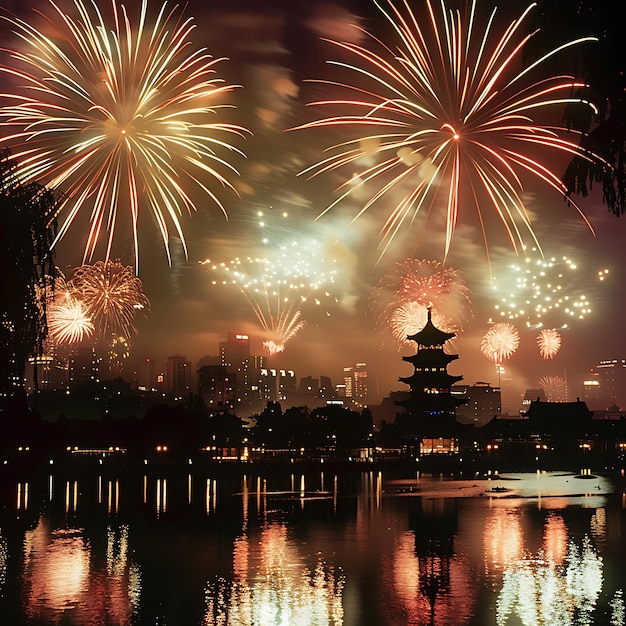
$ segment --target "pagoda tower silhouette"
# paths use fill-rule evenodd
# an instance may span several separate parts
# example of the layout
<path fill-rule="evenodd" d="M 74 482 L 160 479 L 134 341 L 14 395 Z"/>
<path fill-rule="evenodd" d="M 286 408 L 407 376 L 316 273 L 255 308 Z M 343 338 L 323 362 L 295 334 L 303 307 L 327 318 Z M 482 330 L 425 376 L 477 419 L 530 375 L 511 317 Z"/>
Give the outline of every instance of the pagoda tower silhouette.
<path fill-rule="evenodd" d="M 409 397 L 395 403 L 405 408 L 406 413 L 397 413 L 396 420 L 407 453 L 418 455 L 424 439 L 446 441 L 441 451 L 450 451 L 454 446 L 454 439 L 459 435 L 459 426 L 456 421 L 455 408 L 467 401 L 463 398 L 451 396 L 451 386 L 464 378 L 448 374 L 447 368 L 450 363 L 458 358 L 458 354 L 449 354 L 444 351 L 444 344 L 457 335 L 437 329 L 432 321 L 431 309 L 429 307 L 426 325 L 418 332 L 406 338 L 417 343 L 417 350 L 414 355 L 401 357 L 403 360 L 412 364 L 415 372 L 410 376 L 398 378 L 400 382 L 408 384 L 410 388 Z"/>

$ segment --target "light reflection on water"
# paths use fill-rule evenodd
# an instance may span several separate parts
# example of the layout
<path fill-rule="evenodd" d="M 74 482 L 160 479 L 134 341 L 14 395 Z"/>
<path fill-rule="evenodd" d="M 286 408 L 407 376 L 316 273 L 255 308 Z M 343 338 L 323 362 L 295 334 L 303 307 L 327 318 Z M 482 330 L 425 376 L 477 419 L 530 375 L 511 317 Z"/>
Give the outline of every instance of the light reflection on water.
<path fill-rule="evenodd" d="M 423 476 L 388 478 L 381 472 L 339 474 L 319 472 L 238 476 L 164 472 L 132 476 L 74 475 L 15 480 L 3 489 L 0 504 L 0 613 L 13 626 L 50 624 L 128 626 L 143 624 L 241 626 L 291 625 L 295 626 L 440 625 L 625 625 L 622 571 L 626 564 L 625 486 L 603 477 L 580 478 L 570 474 L 516 474 L 475 481 Z"/>
<path fill-rule="evenodd" d="M 581 547 L 573 542 L 569 543 L 565 563 L 560 565 L 551 560 L 544 553 L 540 553 L 534 558 L 526 557 L 505 570 L 502 587 L 497 599 L 497 622 L 499 626 L 506 625 L 509 615 L 516 615 L 524 625 L 533 626 L 540 624 L 558 624 L 562 626 L 593 623 L 592 618 L 602 587 L 603 579 L 603 568 L 602 559 L 595 551 L 588 537 L 584 536 Z M 624 613 L 614 610 L 611 619 L 611 624 L 623 624 Z"/>
<path fill-rule="evenodd" d="M 222 578 L 208 584 L 205 594 L 207 606 L 203 624 L 221 626 L 247 626 L 257 624 L 284 624 L 326 626 L 343 624 L 343 607 L 342 602 L 343 576 L 319 556 L 311 570 L 304 565 L 297 546 L 289 539 L 287 525 L 283 523 L 270 523 L 262 529 L 258 538 L 243 536 L 236 538 L 233 553 L 233 564 L 234 576 L 231 582 Z"/>

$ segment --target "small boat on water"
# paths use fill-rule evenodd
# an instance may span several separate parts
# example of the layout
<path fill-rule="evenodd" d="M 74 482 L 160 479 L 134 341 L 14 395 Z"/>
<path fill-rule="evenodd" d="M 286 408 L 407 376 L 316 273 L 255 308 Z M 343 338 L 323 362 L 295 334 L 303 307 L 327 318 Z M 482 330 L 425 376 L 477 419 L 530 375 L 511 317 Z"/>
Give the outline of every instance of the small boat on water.
<path fill-rule="evenodd" d="M 496 486 L 484 491 L 487 493 L 504 493 L 509 492 L 512 490 L 511 489 L 504 487 L 500 486 Z"/>

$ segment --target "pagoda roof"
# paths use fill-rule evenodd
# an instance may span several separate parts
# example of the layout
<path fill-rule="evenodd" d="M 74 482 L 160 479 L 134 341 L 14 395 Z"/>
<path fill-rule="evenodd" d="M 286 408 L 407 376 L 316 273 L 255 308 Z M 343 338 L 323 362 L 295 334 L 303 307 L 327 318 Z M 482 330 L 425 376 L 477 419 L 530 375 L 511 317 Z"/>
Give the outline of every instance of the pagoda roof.
<path fill-rule="evenodd" d="M 456 334 L 445 332 L 435 327 L 432 321 L 431 309 L 429 307 L 427 314 L 427 321 L 424 327 L 415 334 L 407 336 L 407 339 L 415 341 L 422 346 L 435 346 L 442 345 L 447 341 L 456 336 Z"/>
<path fill-rule="evenodd" d="M 425 367 L 444 366 L 459 358 L 458 354 L 450 354 L 446 353 L 442 350 L 419 350 L 416 354 L 409 356 L 403 356 L 402 360 L 410 363 L 416 367 Z"/>
<path fill-rule="evenodd" d="M 433 372 L 415 372 L 410 376 L 397 378 L 399 381 L 416 387 L 423 386 L 449 386 L 463 379 L 463 375 L 452 375 L 446 372 L 435 371 Z"/>

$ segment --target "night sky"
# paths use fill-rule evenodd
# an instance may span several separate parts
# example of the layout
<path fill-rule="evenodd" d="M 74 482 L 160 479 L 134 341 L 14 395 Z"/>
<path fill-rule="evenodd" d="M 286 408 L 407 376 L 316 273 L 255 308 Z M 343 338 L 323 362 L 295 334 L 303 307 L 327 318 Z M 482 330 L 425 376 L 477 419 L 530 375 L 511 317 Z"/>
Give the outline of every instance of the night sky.
<path fill-rule="evenodd" d="M 381 331 L 373 294 L 380 279 L 398 263 L 410 258 L 444 262 L 445 213 L 435 205 L 427 219 L 404 225 L 382 257 L 378 249 L 380 229 L 386 214 L 381 203 L 353 222 L 360 205 L 357 198 L 345 202 L 315 220 L 336 197 L 335 188 L 352 173 L 338 170 L 309 179 L 297 174 L 323 157 L 323 149 L 344 129 L 287 131 L 314 118 L 309 102 L 324 97 L 326 87 L 306 80 L 331 77 L 336 70 L 325 62 L 337 55 L 337 49 L 322 38 L 366 42 L 355 24 L 384 36 L 390 33 L 373 1 L 363 0 L 291 2 L 287 0 L 191 2 L 184 11 L 200 25 L 194 32 L 194 44 L 205 46 L 212 55 L 229 59 L 219 63 L 216 70 L 228 83 L 242 85 L 227 97 L 235 107 L 219 114 L 249 129 L 250 136 L 232 141 L 247 157 L 227 155 L 241 175 L 230 177 L 240 196 L 214 185 L 213 190 L 227 209 L 228 221 L 213 203 L 196 197 L 197 211 L 180 219 L 188 246 L 188 258 L 176 238 L 171 239 L 172 265 L 168 264 L 159 233 L 148 211 L 140 215 L 139 274 L 152 309 L 139 323 L 139 333 L 131 340 L 131 363 L 139 363 L 149 357 L 163 368 L 168 355 L 183 354 L 195 364 L 203 355 L 215 355 L 228 331 L 246 332 L 251 336 L 253 353 L 262 354 L 263 333 L 249 303 L 236 285 L 212 284 L 218 276 L 204 260 L 227 263 L 236 257 L 267 254 L 268 247 L 294 241 L 306 257 L 303 241 L 315 240 L 317 248 L 310 258 L 320 272 L 333 268 L 334 280 L 317 289 L 302 289 L 301 319 L 306 325 L 287 343 L 284 352 L 271 357 L 270 366 L 295 370 L 297 377 L 329 375 L 334 383 L 340 382 L 344 367 L 366 361 L 375 402 L 391 391 L 406 388 L 397 378 L 410 374 L 410 366 L 400 358 L 413 352 L 410 346 L 399 346 L 389 334 Z M 626 358 L 625 336 L 621 328 L 625 286 L 623 245 L 625 222 L 609 213 L 595 187 L 588 198 L 575 197 L 596 234 L 557 192 L 534 180 L 524 181 L 524 199 L 546 259 L 572 258 L 578 268 L 562 282 L 573 296 L 586 295 L 592 313 L 562 330 L 562 346 L 555 359 L 541 359 L 536 342 L 537 331 L 518 323 L 520 342 L 517 352 L 502 364 L 512 385 L 502 409 L 514 410 L 524 389 L 537 387 L 542 376 L 563 376 L 568 380 L 569 400 L 579 396 L 585 373 L 601 359 Z M 516 279 L 511 264 L 524 264 L 524 256 L 515 254 L 494 211 L 484 210 L 490 248 L 488 258 L 474 206 L 462 196 L 458 225 L 444 266 L 460 271 L 471 293 L 472 307 L 466 311 L 462 330 L 448 350 L 460 355 L 448 370 L 471 385 L 480 380 L 498 385 L 495 365 L 481 354 L 480 342 L 495 315 L 493 285 L 507 285 Z M 88 218 L 86 211 L 57 246 L 57 263 L 67 274 L 82 261 Z M 131 233 L 119 228 L 113 255 L 127 265 L 134 264 Z M 560 178 L 569 160 L 562 154 L 548 164 Z M 545 325 L 560 327 L 564 320 L 557 315 Z M 608 269 L 604 282 L 597 280 L 598 272 Z M 100 249 L 93 260 L 103 258 Z"/>

